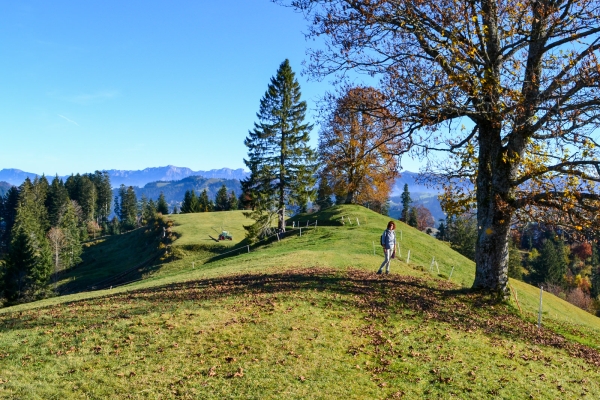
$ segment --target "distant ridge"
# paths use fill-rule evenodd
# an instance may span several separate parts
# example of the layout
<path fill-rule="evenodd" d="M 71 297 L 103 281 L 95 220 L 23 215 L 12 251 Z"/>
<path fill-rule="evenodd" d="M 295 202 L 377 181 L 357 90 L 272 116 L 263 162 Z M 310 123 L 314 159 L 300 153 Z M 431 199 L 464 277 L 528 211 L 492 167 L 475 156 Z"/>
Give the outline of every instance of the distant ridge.
<path fill-rule="evenodd" d="M 205 171 L 194 171 L 185 167 L 178 167 L 169 165 L 164 167 L 158 167 L 148 168 L 141 170 L 120 170 L 112 169 L 107 171 L 111 179 L 111 183 L 113 187 L 118 187 L 122 184 L 129 186 L 135 186 L 142 187 L 151 182 L 162 181 L 174 181 L 183 179 L 190 176 L 200 176 L 207 178 L 235 179 L 240 180 L 248 176 L 249 173 L 240 168 L 236 169 L 224 168 Z M 2 169 L 0 172 L 0 181 L 4 181 L 12 185 L 19 186 L 27 177 L 33 179 L 41 174 L 27 172 L 17 169 Z M 48 179 L 51 180 L 54 174 L 47 174 Z M 69 175 L 59 177 L 66 179 Z"/>
<path fill-rule="evenodd" d="M 0 181 L 0 196 L 4 196 L 4 195 L 13 185 L 10 184 L 10 183 L 2 181 Z"/>

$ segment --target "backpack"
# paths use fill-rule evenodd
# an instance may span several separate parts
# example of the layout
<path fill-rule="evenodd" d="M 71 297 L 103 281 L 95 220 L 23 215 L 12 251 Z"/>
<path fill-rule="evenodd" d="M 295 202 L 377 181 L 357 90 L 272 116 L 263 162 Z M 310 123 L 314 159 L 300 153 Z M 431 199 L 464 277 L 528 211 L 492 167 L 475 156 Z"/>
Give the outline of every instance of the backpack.
<path fill-rule="evenodd" d="M 383 231 L 382 236 L 381 234 L 380 242 L 381 246 L 385 246 L 385 237 L 386 231 Z"/>

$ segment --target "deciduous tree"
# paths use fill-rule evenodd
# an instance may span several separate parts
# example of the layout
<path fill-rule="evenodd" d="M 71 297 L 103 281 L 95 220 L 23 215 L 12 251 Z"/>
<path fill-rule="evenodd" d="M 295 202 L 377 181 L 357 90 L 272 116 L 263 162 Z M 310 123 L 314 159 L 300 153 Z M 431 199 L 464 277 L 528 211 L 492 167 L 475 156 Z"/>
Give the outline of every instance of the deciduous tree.
<path fill-rule="evenodd" d="M 432 215 L 429 209 L 420 204 L 415 207 L 417 215 L 417 228 L 422 231 L 429 227 L 433 227 L 435 223 L 435 220 Z"/>
<path fill-rule="evenodd" d="M 457 156 L 440 165 L 431 164 L 431 170 L 448 179 L 470 179 L 474 187 L 458 186 L 449 191 L 453 196 L 451 211 L 476 207 L 478 231 L 474 288 L 488 289 L 506 296 L 509 230 L 515 218 L 542 218 L 578 230 L 597 223 L 600 216 L 597 190 L 594 186 L 600 179 L 596 128 L 600 117 L 600 67 L 599 62 L 600 0 L 542 0 L 534 1 L 486 0 L 470 1 L 448 0 L 382 0 L 362 1 L 340 0 L 282 0 L 305 13 L 310 22 L 309 36 L 325 38 L 327 44 L 312 52 L 308 71 L 318 77 L 355 70 L 381 77 L 381 89 L 389 100 L 391 109 L 403 124 L 405 133 L 411 133 L 413 147 L 427 155 L 435 149 Z"/>
<path fill-rule="evenodd" d="M 401 151 L 403 144 L 400 136 L 401 128 L 396 119 L 392 118 L 381 92 L 373 88 L 365 87 L 348 88 L 338 99 L 332 99 L 333 104 L 320 131 L 318 148 L 321 167 L 320 177 L 325 180 L 336 196 L 344 199 L 344 204 L 366 204 L 371 202 L 384 204 L 388 198 L 393 184 L 398 174 L 398 163 L 395 155 Z"/>

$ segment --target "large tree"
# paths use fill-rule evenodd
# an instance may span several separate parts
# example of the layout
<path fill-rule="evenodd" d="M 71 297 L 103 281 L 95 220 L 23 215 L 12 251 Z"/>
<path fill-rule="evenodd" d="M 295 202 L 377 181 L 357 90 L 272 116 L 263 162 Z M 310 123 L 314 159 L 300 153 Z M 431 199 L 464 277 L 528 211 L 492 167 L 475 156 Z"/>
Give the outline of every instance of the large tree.
<path fill-rule="evenodd" d="M 600 114 L 600 69 L 598 60 L 600 45 L 600 2 L 596 0 L 495 0 L 460 1 L 456 0 L 284 0 L 303 11 L 311 23 L 309 36 L 326 38 L 326 45 L 312 52 L 308 71 L 319 77 L 351 70 L 366 72 L 381 77 L 381 89 L 388 97 L 391 108 L 412 138 L 412 144 L 430 154 L 430 150 L 440 150 L 458 156 L 437 170 L 448 178 L 469 178 L 474 186 L 472 193 L 466 185 L 452 189 L 455 205 L 476 207 L 478 230 L 474 287 L 506 294 L 509 230 L 516 217 L 551 217 L 552 221 L 579 229 L 598 221 L 598 196 L 593 184 L 600 180 L 596 129 Z"/>
<path fill-rule="evenodd" d="M 398 163 L 395 157 L 403 146 L 400 136 L 401 129 L 394 118 L 388 118 L 390 114 L 386 107 L 383 95 L 375 88 L 355 87 L 344 91 L 343 95 L 333 101 L 333 105 L 320 132 L 319 143 L 320 177 L 330 186 L 337 197 L 345 198 L 344 204 L 366 204 L 372 202 L 386 203 L 393 184 L 398 174 Z"/>
<path fill-rule="evenodd" d="M 246 139 L 245 144 L 248 148 L 248 159 L 243 160 L 251 174 L 242 187 L 250 192 L 254 208 L 259 212 L 276 212 L 278 216 L 278 228 L 285 231 L 286 205 L 304 206 L 308 198 L 312 197 L 315 183 L 314 175 L 316 171 L 315 153 L 309 146 L 309 134 L 313 126 L 304 122 L 307 108 L 306 102 L 301 100 L 300 88 L 287 58 L 280 66 L 275 76 L 271 80 L 267 90 L 260 102 L 260 107 L 257 115 L 258 121 Z"/>
<path fill-rule="evenodd" d="M 43 297 L 46 293 L 47 286 L 52 270 L 52 254 L 46 235 L 46 228 L 48 227 L 47 212 L 44 204 L 48 186 L 47 181 L 35 179 L 33 183 L 27 178 L 19 189 L 19 197 L 14 225 L 11 232 L 11 242 L 3 273 L 3 287 L 5 296 L 9 303 L 15 303 L 32 300 Z"/>

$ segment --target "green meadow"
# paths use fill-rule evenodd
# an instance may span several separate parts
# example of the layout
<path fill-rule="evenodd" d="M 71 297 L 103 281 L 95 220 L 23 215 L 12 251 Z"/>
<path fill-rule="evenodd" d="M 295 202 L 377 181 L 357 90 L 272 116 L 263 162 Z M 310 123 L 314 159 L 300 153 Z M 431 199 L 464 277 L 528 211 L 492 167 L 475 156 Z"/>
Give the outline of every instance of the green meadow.
<path fill-rule="evenodd" d="M 251 223 L 240 211 L 171 215 L 171 244 L 159 239 L 160 230 L 145 229 L 89 243 L 82 265 L 64 276 L 60 284 L 74 293 L 0 310 L 0 398 L 16 399 L 87 398 L 191 398 L 349 398 L 355 399 L 415 398 L 597 398 L 600 393 L 600 320 L 549 294 L 544 294 L 542 329 L 537 328 L 539 289 L 518 281 L 511 281 L 512 295 L 506 303 L 469 290 L 475 271 L 474 264 L 440 241 L 398 222 L 399 255 L 392 263 L 390 276 L 374 274 L 384 258 L 378 240 L 389 219 L 359 206 L 338 206 L 313 214 L 289 219 L 287 233 L 251 246 L 245 241 L 243 225 Z M 89 290 L 113 276 L 134 270 L 109 290 Z M 233 234 L 232 241 L 215 240 L 223 229 Z"/>

